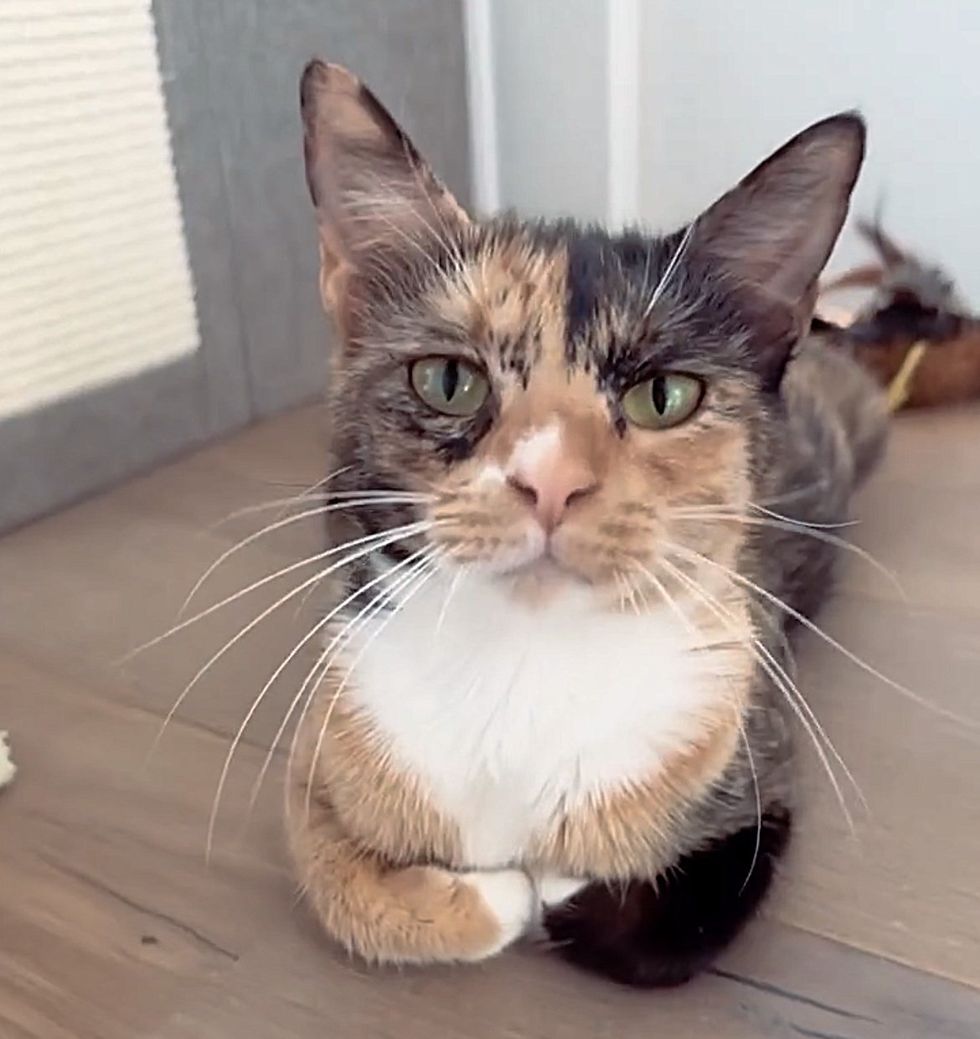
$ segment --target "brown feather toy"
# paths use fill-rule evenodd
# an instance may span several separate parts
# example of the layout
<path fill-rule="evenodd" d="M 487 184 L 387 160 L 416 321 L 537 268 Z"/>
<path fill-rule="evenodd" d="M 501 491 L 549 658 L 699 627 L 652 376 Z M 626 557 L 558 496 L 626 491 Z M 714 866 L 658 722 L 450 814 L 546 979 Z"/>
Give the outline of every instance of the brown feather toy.
<path fill-rule="evenodd" d="M 854 268 L 821 285 L 815 330 L 836 331 L 835 337 L 887 388 L 891 408 L 929 407 L 980 398 L 980 320 L 958 299 L 953 282 L 942 269 L 927 264 L 895 243 L 876 222 L 860 221 L 857 228 L 879 256 L 877 262 Z M 825 303 L 827 297 L 842 290 L 871 289 L 870 300 L 854 315 L 835 314 Z"/>

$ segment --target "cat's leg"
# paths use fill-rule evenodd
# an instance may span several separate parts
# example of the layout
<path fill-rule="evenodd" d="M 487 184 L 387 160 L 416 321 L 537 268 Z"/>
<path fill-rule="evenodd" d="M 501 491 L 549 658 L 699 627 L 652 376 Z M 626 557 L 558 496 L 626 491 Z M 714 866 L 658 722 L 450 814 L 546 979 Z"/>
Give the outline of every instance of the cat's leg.
<path fill-rule="evenodd" d="M 544 928 L 559 954 L 573 963 L 626 984 L 643 987 L 664 987 L 682 984 L 709 965 L 734 938 L 758 908 L 771 883 L 777 861 L 787 845 L 791 823 L 790 812 L 775 805 L 763 814 L 761 828 L 752 824 L 686 856 L 655 882 L 639 881 L 611 885 L 593 882 L 544 914 Z"/>
<path fill-rule="evenodd" d="M 477 961 L 492 956 L 523 935 L 536 915 L 535 893 L 529 877 L 519 870 L 457 872 L 433 866 L 394 867 L 343 833 L 327 807 L 314 803 L 308 812 L 292 813 L 289 824 L 291 848 L 306 899 L 329 934 L 351 951 L 372 962 L 423 963 L 454 961 Z"/>

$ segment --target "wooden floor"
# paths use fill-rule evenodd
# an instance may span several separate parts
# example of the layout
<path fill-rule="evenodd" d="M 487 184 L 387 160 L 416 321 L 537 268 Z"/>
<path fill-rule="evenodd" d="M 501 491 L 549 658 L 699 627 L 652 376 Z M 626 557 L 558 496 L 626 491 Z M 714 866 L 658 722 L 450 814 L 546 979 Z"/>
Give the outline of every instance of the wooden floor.
<path fill-rule="evenodd" d="M 224 550 L 277 515 L 275 509 L 214 524 L 234 509 L 295 493 L 321 473 L 317 412 L 306 409 L 257 428 L 0 540 L 0 729 L 9 729 L 19 774 L 0 796 L 0 1038 L 9 1039 L 277 1039 L 435 1036 L 496 1039 L 584 1037 L 977 1039 L 980 1032 L 980 735 L 941 712 L 980 718 L 980 411 L 913 416 L 898 422 L 889 464 L 865 495 L 855 538 L 902 578 L 909 601 L 861 559 L 851 561 L 825 627 L 847 646 L 936 706 L 922 707 L 810 636 L 800 644 L 800 683 L 867 799 L 866 811 L 841 778 L 856 825 L 852 836 L 814 753 L 805 754 L 805 806 L 793 855 L 767 912 L 711 975 L 678 992 L 638 995 L 583 977 L 531 947 L 476 968 L 372 973 L 345 961 L 319 936 L 296 901 L 284 867 L 278 820 L 280 755 L 249 819 L 249 790 L 303 666 L 288 670 L 244 734 L 224 794 L 210 865 L 204 861 L 209 811 L 230 740 L 268 673 L 305 628 L 289 602 L 235 644 L 190 691 L 152 756 L 154 737 L 177 694 L 223 642 L 289 586 L 289 577 L 209 616 L 121 667 L 124 652 L 168 628 L 195 578 Z M 206 605 L 317 548 L 317 527 L 300 524 L 269 535 L 230 557 L 191 606 Z"/>

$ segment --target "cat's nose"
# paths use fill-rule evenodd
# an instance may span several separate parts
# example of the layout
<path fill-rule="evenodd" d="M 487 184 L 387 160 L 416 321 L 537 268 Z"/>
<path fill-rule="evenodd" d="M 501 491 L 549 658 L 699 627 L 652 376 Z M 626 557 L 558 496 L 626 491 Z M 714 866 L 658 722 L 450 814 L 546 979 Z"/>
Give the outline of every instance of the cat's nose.
<path fill-rule="evenodd" d="M 596 491 L 598 484 L 593 473 L 583 466 L 569 459 L 556 459 L 544 464 L 519 468 L 508 475 L 508 484 L 533 507 L 535 514 L 545 531 L 550 533 L 561 523 L 570 505 Z"/>

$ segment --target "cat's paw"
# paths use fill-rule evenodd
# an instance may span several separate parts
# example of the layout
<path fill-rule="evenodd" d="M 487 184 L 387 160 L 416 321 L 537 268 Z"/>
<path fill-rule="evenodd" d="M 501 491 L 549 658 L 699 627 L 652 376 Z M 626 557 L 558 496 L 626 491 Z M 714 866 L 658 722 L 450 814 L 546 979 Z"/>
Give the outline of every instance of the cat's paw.
<path fill-rule="evenodd" d="M 553 874 L 547 874 L 537 878 L 535 882 L 538 900 L 543 908 L 548 909 L 565 903 L 588 884 L 588 880 Z"/>
<path fill-rule="evenodd" d="M 482 959 L 496 954 L 526 933 L 537 915 L 537 901 L 534 886 L 528 876 L 520 870 L 501 870 L 497 871 L 478 871 L 459 875 L 460 882 L 474 889 L 495 920 L 499 931 L 496 942 L 471 959 Z"/>

